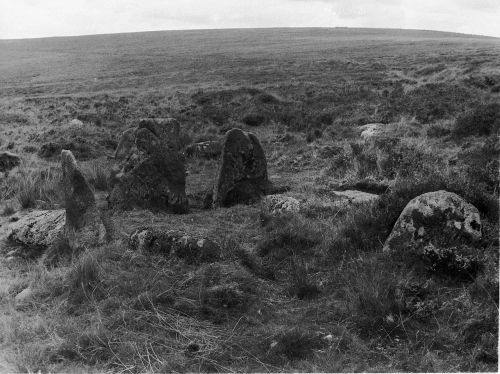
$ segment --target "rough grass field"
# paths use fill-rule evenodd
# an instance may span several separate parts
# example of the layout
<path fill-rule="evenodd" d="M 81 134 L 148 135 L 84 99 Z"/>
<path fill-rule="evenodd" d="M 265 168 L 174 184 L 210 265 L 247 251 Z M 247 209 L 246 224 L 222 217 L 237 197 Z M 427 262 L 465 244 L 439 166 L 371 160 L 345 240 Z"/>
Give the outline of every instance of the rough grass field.
<path fill-rule="evenodd" d="M 421 372 L 498 371 L 498 170 L 500 114 L 500 39 L 427 31 L 332 28 L 178 31 L 25 40 L 0 40 L 0 151 L 9 150 L 22 156 L 22 164 L 0 178 L 0 370 L 28 372 L 335 372 L 348 371 Z M 59 242 L 60 259 L 53 261 L 5 241 L 10 222 L 32 210 L 61 208 L 59 150 L 71 149 L 94 188 L 100 205 L 105 205 L 113 154 L 122 132 L 144 117 L 175 117 L 181 122 L 184 144 L 221 138 L 233 126 L 255 132 L 265 150 L 270 178 L 276 185 L 291 187 L 287 194 L 300 200 L 302 211 L 279 217 L 264 217 L 258 204 L 203 210 L 203 194 L 213 187 L 218 161 L 188 156 L 187 192 L 192 212 L 183 215 L 137 210 L 112 213 L 113 241 L 77 254 Z M 477 271 L 470 273 L 416 266 L 414 257 L 383 252 L 383 245 L 405 204 L 420 194 L 444 189 L 456 193 L 479 209 L 483 225 L 483 239 L 468 249 L 477 254 Z M 135 228 L 146 226 L 204 235 L 222 245 L 222 261 L 195 266 L 183 260 L 135 252 L 128 248 L 127 237 Z M 354 189 L 378 193 L 381 198 L 371 205 L 341 204 L 334 191 Z M 359 125 L 384 122 L 385 143 L 372 146 L 361 140 Z M 19 303 L 14 297 L 28 286 L 32 296 Z"/>

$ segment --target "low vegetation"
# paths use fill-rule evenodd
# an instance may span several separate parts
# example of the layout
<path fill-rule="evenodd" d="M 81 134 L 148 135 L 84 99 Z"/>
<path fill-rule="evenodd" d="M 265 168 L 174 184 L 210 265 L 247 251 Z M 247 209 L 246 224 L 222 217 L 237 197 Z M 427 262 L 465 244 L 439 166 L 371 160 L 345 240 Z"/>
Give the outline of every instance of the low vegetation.
<path fill-rule="evenodd" d="M 95 80 L 81 60 L 44 78 L 34 94 L 19 77 L 0 89 L 0 149 L 19 153 L 24 162 L 0 178 L 0 232 L 31 209 L 64 208 L 58 155 L 62 147 L 72 149 L 101 207 L 112 184 L 113 152 L 120 133 L 141 117 L 176 117 L 181 123 L 184 144 L 220 139 L 227 130 L 236 126 L 255 133 L 265 149 L 271 181 L 301 203 L 301 210 L 276 216 L 263 213 L 257 203 L 209 210 L 203 204 L 217 174 L 218 160 L 187 157 L 186 193 L 190 201 L 190 214 L 176 215 L 139 209 L 103 214 L 108 236 L 105 245 L 74 248 L 63 234 L 47 252 L 29 252 L 2 240 L 0 274 L 8 279 L 0 290 L 0 314 L 10 319 L 0 322 L 0 346 L 12 350 L 17 369 L 24 372 L 285 372 L 396 371 L 401 372 L 498 371 L 498 353 L 499 112 L 498 79 L 491 71 L 498 64 L 500 49 L 496 41 L 412 32 L 404 40 L 392 35 L 358 41 L 338 30 L 288 31 L 331 38 L 332 45 L 295 43 L 284 31 L 264 31 L 261 47 L 267 58 L 252 48 L 221 42 L 228 35 L 240 40 L 243 30 L 214 35 L 220 55 L 213 55 L 213 43 L 196 32 L 181 42 L 167 34 L 130 35 L 125 49 L 112 48 L 113 64 L 90 44 L 86 53 L 103 61 L 104 72 Z M 381 250 L 405 205 L 420 194 L 439 190 L 453 191 L 480 210 L 483 237 L 477 242 L 460 242 L 444 236 L 438 243 L 397 253 Z M 178 257 L 132 250 L 127 241 L 131 232 L 144 225 L 160 229 L 179 230 L 209 238 L 222 247 L 221 260 L 196 265 Z M 358 190 L 380 195 L 373 203 L 344 204 L 335 191 Z M 382 122 L 384 135 L 363 141 L 359 125 Z M 26 57 L 21 50 L 8 47 L 7 56 Z M 32 293 L 25 300 L 15 299 L 26 288 Z M 4 70 L 16 78 L 16 68 L 10 65 Z M 160 56 L 169 55 L 168 65 Z"/>

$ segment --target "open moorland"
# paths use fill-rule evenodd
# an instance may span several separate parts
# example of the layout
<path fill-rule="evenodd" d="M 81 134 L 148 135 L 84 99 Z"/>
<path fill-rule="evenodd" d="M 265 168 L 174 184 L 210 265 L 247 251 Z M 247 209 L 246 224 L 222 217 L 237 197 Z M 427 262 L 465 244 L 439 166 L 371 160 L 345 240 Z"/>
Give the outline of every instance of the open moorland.
<path fill-rule="evenodd" d="M 415 372 L 498 371 L 498 310 L 500 69 L 500 39 L 429 31 L 337 28 L 333 29 L 247 29 L 156 32 L 24 40 L 0 40 L 0 372 Z M 149 123 L 141 118 L 175 118 L 179 126 L 174 152 L 161 146 L 167 138 L 157 132 L 146 144 L 134 137 L 137 154 L 153 152 L 169 167 L 174 163 L 185 173 L 185 201 L 162 209 L 112 205 L 122 173 L 117 147 L 126 129 L 138 134 Z M 106 237 L 91 245 L 65 234 L 47 242 L 52 225 L 37 243 L 11 234 L 16 226 L 37 214 L 70 219 L 68 197 L 77 195 L 88 182 Z M 254 133 L 264 151 L 269 182 L 260 195 L 243 188 L 217 203 L 218 184 L 232 128 Z M 464 208 L 458 213 L 452 208 L 435 209 L 430 216 L 416 208 L 406 222 L 398 219 L 410 200 L 437 190 Z M 200 247 L 200 251 L 164 251 L 164 243 L 174 230 Z M 213 144 L 215 151 L 201 152 L 195 144 Z M 407 235 L 409 220 L 421 222 Z M 139 230 L 155 237 L 147 243 Z M 73 170 L 71 153 L 78 163 Z"/>

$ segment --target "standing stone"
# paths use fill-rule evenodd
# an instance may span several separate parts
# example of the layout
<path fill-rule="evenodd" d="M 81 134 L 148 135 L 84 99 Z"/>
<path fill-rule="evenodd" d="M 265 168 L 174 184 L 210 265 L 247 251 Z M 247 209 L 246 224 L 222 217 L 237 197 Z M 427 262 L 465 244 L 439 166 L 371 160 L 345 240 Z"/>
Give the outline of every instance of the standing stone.
<path fill-rule="evenodd" d="M 241 203 L 249 203 L 258 201 L 270 188 L 267 171 L 267 164 L 264 152 L 258 140 L 254 134 L 245 132 L 239 129 L 232 129 L 226 133 L 222 151 L 221 158 L 213 193 L 213 204 L 215 207 L 224 206 L 229 206 Z"/>
<path fill-rule="evenodd" d="M 423 194 L 410 201 L 402 212 L 384 246 L 384 251 L 403 250 L 417 244 L 424 245 L 430 243 L 440 245 L 443 240 L 448 247 L 453 241 L 462 238 L 469 240 L 476 240 L 481 238 L 481 222 L 479 213 L 476 207 L 468 203 L 459 196 L 453 193 L 442 190 Z"/>
<path fill-rule="evenodd" d="M 61 158 L 63 181 L 63 185 L 66 213 L 66 227 L 70 230 L 79 230 L 87 224 L 95 220 L 95 214 L 97 210 L 94 195 L 92 189 L 79 168 L 75 159 L 71 151 L 64 149 L 61 153 Z"/>
<path fill-rule="evenodd" d="M 181 146 L 180 137 L 180 124 L 174 119 L 169 118 L 165 119 L 144 119 L 140 121 L 137 129 L 133 130 L 134 144 L 130 149 L 129 154 L 118 159 L 119 165 L 113 174 L 114 186 L 108 198 L 109 205 L 113 208 L 130 209 L 135 207 L 140 208 L 165 209 L 169 207 L 176 213 L 186 213 L 188 209 L 188 202 L 185 190 L 186 173 L 184 157 L 180 151 Z M 121 149 L 116 151 L 121 155 Z M 132 132 L 126 136 L 132 136 Z"/>

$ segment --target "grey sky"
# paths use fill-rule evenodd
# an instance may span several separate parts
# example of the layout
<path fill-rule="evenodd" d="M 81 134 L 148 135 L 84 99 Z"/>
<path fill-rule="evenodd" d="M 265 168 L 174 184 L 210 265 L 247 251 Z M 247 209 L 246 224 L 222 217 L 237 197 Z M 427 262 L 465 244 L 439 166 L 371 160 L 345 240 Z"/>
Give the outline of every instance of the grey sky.
<path fill-rule="evenodd" d="M 495 36 L 500 37 L 500 0 L 250 0 L 246 1 L 240 0 L 0 0 L 0 38 L 20 38 L 157 30 L 244 27 L 334 27 L 338 26 L 425 29 L 457 32 Z"/>

